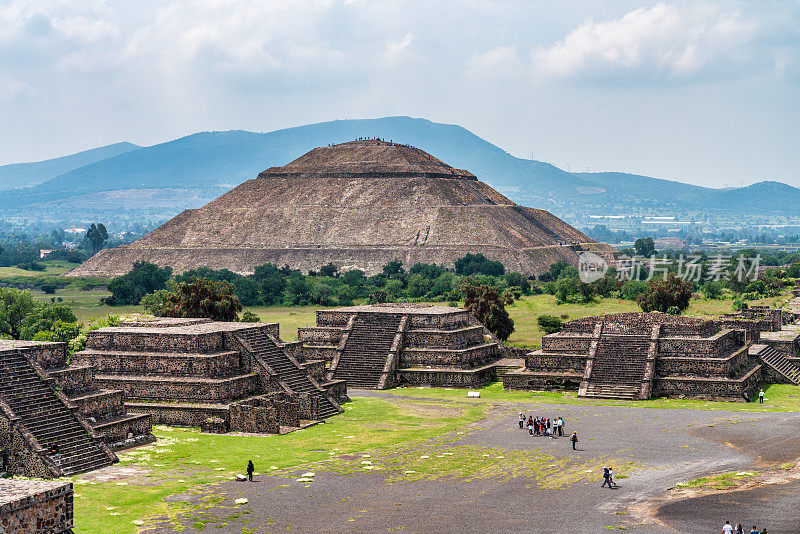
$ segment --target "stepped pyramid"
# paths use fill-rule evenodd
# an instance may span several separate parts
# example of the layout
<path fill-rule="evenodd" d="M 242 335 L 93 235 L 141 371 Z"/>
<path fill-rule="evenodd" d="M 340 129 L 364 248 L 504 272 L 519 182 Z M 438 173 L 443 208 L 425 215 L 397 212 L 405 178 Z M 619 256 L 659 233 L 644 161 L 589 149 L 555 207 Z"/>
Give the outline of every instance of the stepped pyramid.
<path fill-rule="evenodd" d="M 507 270 L 538 275 L 559 259 L 576 264 L 580 250 L 589 250 L 610 258 L 613 248 L 596 242 L 548 212 L 517 205 L 467 171 L 454 168 L 416 147 L 377 140 L 359 140 L 315 149 L 284 166 L 270 168 L 199 209 L 186 210 L 133 244 L 102 251 L 70 273 L 76 276 L 116 276 L 128 272 L 135 261 L 147 261 L 163 266 L 170 265 L 176 274 L 196 267 L 226 268 L 242 274 L 252 273 L 255 267 L 268 262 L 308 271 L 333 261 L 341 270 L 360 269 L 372 275 L 395 258 L 408 265 L 420 262 L 443 264 L 452 268 L 453 261 L 469 253 L 482 253 L 488 258 L 501 261 Z"/>

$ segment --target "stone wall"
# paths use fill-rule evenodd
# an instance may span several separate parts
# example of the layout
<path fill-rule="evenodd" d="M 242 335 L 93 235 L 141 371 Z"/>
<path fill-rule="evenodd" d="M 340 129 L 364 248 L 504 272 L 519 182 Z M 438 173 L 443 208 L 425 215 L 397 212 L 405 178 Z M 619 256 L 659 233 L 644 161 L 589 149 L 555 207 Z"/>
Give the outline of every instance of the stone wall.
<path fill-rule="evenodd" d="M 84 353 L 79 353 L 74 356 L 75 363 L 93 364 L 98 372 L 105 374 L 165 375 L 172 376 L 190 376 L 223 377 L 231 376 L 240 373 L 240 358 L 237 352 L 231 351 L 203 354 L 139 352 L 131 351 L 115 351 L 104 353 L 100 352 Z"/>
<path fill-rule="evenodd" d="M 43 342 L 21 341 L 15 341 L 13 345 L 18 345 L 20 349 L 24 349 L 28 358 L 34 361 L 46 369 L 62 367 L 67 366 L 68 356 L 68 350 L 67 343 L 59 342 Z"/>
<path fill-rule="evenodd" d="M 83 396 L 71 399 L 71 402 L 77 405 L 81 413 L 86 417 L 92 417 L 99 420 L 111 417 L 125 415 L 124 398 L 122 391 L 112 390 L 109 391 L 100 391 Z"/>
<path fill-rule="evenodd" d="M 573 335 L 557 333 L 544 336 L 542 339 L 542 350 L 546 352 L 557 353 L 584 354 L 588 354 L 592 339 L 591 335 Z"/>
<path fill-rule="evenodd" d="M 583 373 L 557 373 L 549 372 L 539 373 L 531 371 L 527 369 L 511 372 L 504 374 L 502 378 L 503 388 L 507 390 L 577 390 L 583 378 Z"/>
<path fill-rule="evenodd" d="M 48 481 L 10 480 L 0 479 L 0 533 L 10 533 L 60 534 L 70 532 L 73 527 L 73 487 L 72 482 Z"/>
<path fill-rule="evenodd" d="M 324 345 L 337 345 L 345 328 L 343 327 L 318 326 L 314 327 L 304 327 L 298 328 L 298 337 L 299 341 L 306 343 Z"/>
<path fill-rule="evenodd" d="M 148 332 L 150 331 L 137 332 L 135 328 L 130 331 L 106 331 L 102 329 L 87 333 L 87 348 L 98 350 L 121 350 L 143 352 L 168 352 L 201 353 L 218 352 L 224 350 L 224 332 L 184 333 L 180 334 L 176 333 Z"/>
<path fill-rule="evenodd" d="M 495 376 L 493 367 L 488 366 L 474 371 L 430 369 L 406 369 L 398 370 L 398 377 L 400 382 L 408 385 L 417 386 L 445 387 L 466 388 L 478 388 L 494 380 Z"/>
<path fill-rule="evenodd" d="M 485 343 L 486 341 L 483 332 L 483 327 L 478 325 L 450 330 L 409 330 L 404 333 L 404 345 L 408 347 L 431 348 L 439 348 L 462 349 L 473 345 Z"/>
<path fill-rule="evenodd" d="M 211 381 L 202 381 L 194 379 L 177 380 L 164 377 L 107 376 L 96 379 L 101 388 L 122 390 L 128 399 L 144 398 L 151 399 L 183 399 L 189 401 L 217 402 L 238 399 L 252 395 L 258 392 L 260 382 L 257 375 L 250 374 Z"/>
<path fill-rule="evenodd" d="M 493 343 L 479 345 L 459 350 L 411 348 L 403 348 L 400 353 L 400 367 L 414 367 L 427 365 L 441 367 L 450 367 L 464 369 L 471 368 L 488 362 L 498 357 L 498 346 Z"/>
<path fill-rule="evenodd" d="M 305 363 L 301 364 L 309 373 L 312 377 L 318 381 L 324 381 L 326 369 L 324 360 L 307 360 Z"/>
<path fill-rule="evenodd" d="M 525 354 L 525 367 L 534 372 L 574 372 L 582 374 L 586 366 L 587 355 L 552 354 L 541 351 Z"/>
<path fill-rule="evenodd" d="M 677 357 L 659 355 L 656 360 L 656 376 L 669 376 L 680 375 L 706 377 L 731 378 L 739 375 L 751 366 L 747 347 L 742 347 L 731 355 L 723 358 Z"/>
<path fill-rule="evenodd" d="M 203 421 L 210 417 L 219 417 L 226 421 L 228 417 L 228 412 L 226 408 L 212 405 L 170 404 L 148 403 L 138 403 L 132 402 L 127 404 L 128 409 L 142 413 L 148 413 L 151 415 L 153 424 L 194 427 L 200 427 Z"/>
<path fill-rule="evenodd" d="M 655 378 L 653 385 L 653 396 L 685 396 L 690 397 L 739 401 L 743 400 L 743 394 L 746 390 L 752 399 L 762 379 L 762 366 L 757 365 L 745 375 L 737 379 L 713 378 L 699 378 L 681 377 Z"/>
<path fill-rule="evenodd" d="M 129 418 L 123 420 L 113 421 L 99 425 L 96 429 L 98 433 L 103 434 L 103 441 L 109 444 L 120 443 L 127 439 L 129 433 L 144 439 L 151 433 L 152 420 L 150 416 L 145 417 Z"/>
<path fill-rule="evenodd" d="M 743 345 L 745 341 L 743 332 L 736 330 L 723 330 L 708 338 L 682 337 L 673 337 L 661 336 L 658 341 L 658 354 L 671 356 L 720 357 L 726 356 L 733 350 Z"/>
<path fill-rule="evenodd" d="M 54 381 L 54 386 L 61 389 L 65 394 L 70 395 L 78 394 L 86 392 L 96 388 L 94 384 L 94 370 L 92 366 L 88 365 L 72 366 L 67 368 L 50 370 L 47 375 Z"/>

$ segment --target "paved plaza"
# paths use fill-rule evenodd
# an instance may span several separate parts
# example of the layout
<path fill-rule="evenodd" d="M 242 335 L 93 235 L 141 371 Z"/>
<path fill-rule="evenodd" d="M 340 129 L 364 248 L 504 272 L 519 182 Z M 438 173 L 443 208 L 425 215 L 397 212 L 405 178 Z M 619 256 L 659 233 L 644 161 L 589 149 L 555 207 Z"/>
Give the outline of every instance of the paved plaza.
<path fill-rule="evenodd" d="M 258 475 L 253 483 L 228 482 L 206 487 L 202 494 L 180 496 L 178 500 L 214 502 L 214 497 L 247 498 L 246 527 L 255 532 L 337 533 L 342 532 L 464 533 L 545 532 L 597 532 L 614 529 L 635 532 L 719 532 L 724 521 L 769 527 L 769 533 L 800 532 L 800 482 L 764 485 L 753 489 L 681 500 L 671 499 L 668 490 L 697 477 L 728 472 L 770 472 L 794 462 L 800 455 L 797 437 L 800 426 L 800 413 L 740 413 L 732 403 L 730 411 L 677 410 L 614 406 L 553 405 L 529 402 L 493 401 L 485 419 L 459 432 L 404 450 L 338 459 L 333 470 L 329 465 L 306 466 L 315 473 L 304 479 L 303 468 L 271 475 Z M 537 416 L 566 418 L 565 435 L 560 438 L 533 437 L 518 428 L 518 412 Z M 226 522 L 233 512 L 221 504 L 181 519 L 189 533 L 215 521 L 222 531 L 240 532 L 244 524 Z M 492 471 L 479 462 L 473 476 L 455 467 L 460 456 L 466 463 L 492 459 Z M 613 466 L 618 488 L 600 488 L 603 465 Z M 354 391 L 354 396 L 379 396 L 394 403 L 409 399 L 383 392 Z M 413 472 L 426 462 L 441 462 L 442 468 L 435 477 L 428 466 L 423 477 Z M 572 451 L 567 435 L 576 430 L 580 438 L 577 451 Z M 446 409 L 447 401 L 435 401 L 429 405 Z M 391 461 L 399 455 L 406 464 Z"/>

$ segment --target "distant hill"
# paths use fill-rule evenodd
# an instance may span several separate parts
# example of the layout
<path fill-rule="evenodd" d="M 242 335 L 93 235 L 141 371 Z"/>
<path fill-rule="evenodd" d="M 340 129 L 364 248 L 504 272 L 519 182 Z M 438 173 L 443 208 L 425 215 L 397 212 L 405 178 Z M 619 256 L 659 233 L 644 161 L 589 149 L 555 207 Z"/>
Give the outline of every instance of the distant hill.
<path fill-rule="evenodd" d="M 37 162 L 12 164 L 0 166 L 0 190 L 14 189 L 38 184 L 78 168 L 140 148 L 139 146 L 128 142 L 121 142 L 62 157 Z"/>
<path fill-rule="evenodd" d="M 389 117 L 380 119 L 340 120 L 262 133 L 235 131 L 198 133 L 153 146 L 129 150 L 71 169 L 27 189 L 0 192 L 0 206 L 4 213 L 54 219 L 67 214 L 106 219 L 127 218 L 165 219 L 186 208 L 199 206 L 269 167 L 284 165 L 315 147 L 366 137 L 378 137 L 410 144 L 421 148 L 453 166 L 468 170 L 516 202 L 531 207 L 547 209 L 577 225 L 590 214 L 661 214 L 712 213 L 719 217 L 740 221 L 744 217 L 767 217 L 779 210 L 786 210 L 787 215 L 800 215 L 800 189 L 776 182 L 765 182 L 742 188 L 716 189 L 621 172 L 570 173 L 548 163 L 517 158 L 462 127 L 406 117 Z"/>

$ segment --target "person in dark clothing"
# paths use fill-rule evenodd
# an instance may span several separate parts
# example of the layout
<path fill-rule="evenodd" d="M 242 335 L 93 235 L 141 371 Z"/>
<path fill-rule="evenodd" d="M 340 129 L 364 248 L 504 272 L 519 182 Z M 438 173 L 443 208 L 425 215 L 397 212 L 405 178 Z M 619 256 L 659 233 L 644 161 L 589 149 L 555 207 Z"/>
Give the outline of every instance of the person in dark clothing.
<path fill-rule="evenodd" d="M 603 475 L 604 481 L 601 487 L 603 487 L 607 484 L 609 488 L 613 487 L 611 486 L 610 477 L 610 472 L 608 467 L 604 467 L 604 471 Z"/>
<path fill-rule="evenodd" d="M 247 470 L 248 480 L 251 481 L 253 480 L 254 466 L 252 460 L 248 460 Z"/>
<path fill-rule="evenodd" d="M 572 449 L 575 450 L 576 450 L 576 444 L 578 441 L 577 433 L 574 431 L 570 438 L 570 440 L 572 443 Z"/>

